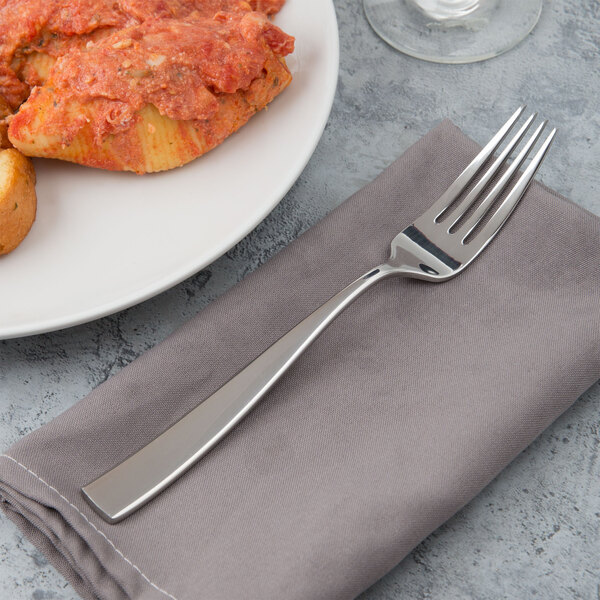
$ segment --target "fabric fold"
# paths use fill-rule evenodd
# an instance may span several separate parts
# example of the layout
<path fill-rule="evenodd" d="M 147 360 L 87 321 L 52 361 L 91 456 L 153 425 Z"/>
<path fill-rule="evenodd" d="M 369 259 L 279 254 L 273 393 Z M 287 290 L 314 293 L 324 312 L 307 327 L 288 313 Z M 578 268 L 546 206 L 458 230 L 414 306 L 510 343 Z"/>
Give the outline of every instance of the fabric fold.
<path fill-rule="evenodd" d="M 408 280 L 387 280 L 375 286 L 341 315 L 250 414 L 224 441 L 165 492 L 120 524 L 106 524 L 85 502 L 79 489 L 144 445 L 196 406 L 291 327 L 353 279 L 386 259 L 392 237 L 433 203 L 477 152 L 478 146 L 445 120 L 370 183 L 260 268 L 66 412 L 12 446 L 0 460 L 0 492 L 3 510 L 86 599 L 125 600 L 345 599 L 354 597 L 396 565 L 417 543 L 461 508 L 600 376 L 600 219 L 535 182 L 507 225 L 480 258 L 456 279 L 437 285 Z"/>

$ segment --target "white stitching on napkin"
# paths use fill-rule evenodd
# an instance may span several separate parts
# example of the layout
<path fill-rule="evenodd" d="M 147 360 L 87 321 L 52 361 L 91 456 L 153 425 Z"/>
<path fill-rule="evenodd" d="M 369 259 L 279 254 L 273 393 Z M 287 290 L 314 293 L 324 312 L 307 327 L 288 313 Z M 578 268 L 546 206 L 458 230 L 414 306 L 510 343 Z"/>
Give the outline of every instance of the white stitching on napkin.
<path fill-rule="evenodd" d="M 134 564 L 127 558 L 123 554 L 105 534 L 101 531 L 74 505 L 57 490 L 28 468 L 12 457 L 6 454 L 1 454 L 0 458 L 7 458 L 28 472 L 54 492 L 71 507 L 77 511 L 90 526 L 104 538 L 121 557 L 124 560 L 134 569 L 138 572 L 147 583 L 159 592 L 172 600 L 178 600 L 173 595 L 160 588 L 155 584 Z"/>

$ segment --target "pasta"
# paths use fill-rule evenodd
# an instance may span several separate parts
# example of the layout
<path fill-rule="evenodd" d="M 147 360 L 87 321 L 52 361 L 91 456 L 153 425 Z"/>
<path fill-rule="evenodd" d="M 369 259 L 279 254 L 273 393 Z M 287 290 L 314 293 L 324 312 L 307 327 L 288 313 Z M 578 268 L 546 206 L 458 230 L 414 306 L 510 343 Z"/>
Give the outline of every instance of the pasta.
<path fill-rule="evenodd" d="M 55 158 L 103 169 L 149 173 L 181 166 L 220 144 L 283 91 L 293 79 L 283 58 L 294 49 L 294 39 L 275 26 L 267 17 L 279 11 L 286 0 L 0 0 L 0 149 L 0 179 L 0 255 L 12 251 L 28 233 L 36 214 L 35 177 L 31 163 L 25 156 Z"/>
<path fill-rule="evenodd" d="M 45 84 L 35 89 L 10 122 L 9 137 L 14 146 L 26 155 L 63 159 L 94 167 L 147 173 L 180 166 L 212 149 L 259 111 L 289 84 L 291 76 L 281 55 L 289 49 L 289 38 L 263 17 L 257 17 L 255 12 L 238 17 L 228 17 L 216 26 L 213 20 L 149 23 L 119 31 L 90 48 L 62 57 L 52 69 Z M 208 52 L 210 57 L 196 55 L 192 49 L 198 42 L 194 35 L 204 41 L 211 40 L 216 48 Z M 234 64 L 215 64 L 215 55 L 223 45 L 228 47 L 227 59 Z M 82 79 L 93 76 L 94 80 L 81 91 L 72 91 Z M 110 78 L 114 70 L 124 69 L 121 79 Z M 142 49 L 133 48 L 136 36 L 140 37 Z M 168 63 L 166 56 L 183 56 Z"/>

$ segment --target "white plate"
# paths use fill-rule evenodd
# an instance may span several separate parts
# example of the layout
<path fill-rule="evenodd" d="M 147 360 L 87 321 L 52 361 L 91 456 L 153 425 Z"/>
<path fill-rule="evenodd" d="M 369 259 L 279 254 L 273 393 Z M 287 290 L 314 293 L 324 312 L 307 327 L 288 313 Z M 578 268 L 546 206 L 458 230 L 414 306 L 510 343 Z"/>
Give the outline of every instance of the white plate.
<path fill-rule="evenodd" d="M 127 173 L 113 173 L 50 160 L 36 160 L 38 215 L 30 234 L 14 252 L 0 258 L 0 339 L 41 333 L 83 323 L 129 307 L 172 287 L 219 257 L 253 229 L 280 201 L 305 167 L 324 129 L 332 105 L 337 80 L 339 56 L 337 24 L 332 0 L 289 0 L 274 22 L 296 38 L 296 50 L 287 60 L 295 80 L 272 104 L 216 149 L 185 167 L 158 174 L 139 176 Z"/>

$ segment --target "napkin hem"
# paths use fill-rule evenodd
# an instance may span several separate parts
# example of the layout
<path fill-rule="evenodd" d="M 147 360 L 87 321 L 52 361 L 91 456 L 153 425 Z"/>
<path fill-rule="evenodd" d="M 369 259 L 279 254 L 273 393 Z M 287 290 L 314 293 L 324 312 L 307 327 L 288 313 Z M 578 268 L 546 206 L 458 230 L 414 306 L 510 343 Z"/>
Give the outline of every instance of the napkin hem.
<path fill-rule="evenodd" d="M 86 523 L 104 539 L 117 554 L 124 561 L 149 585 L 165 597 L 171 600 L 178 600 L 175 596 L 166 591 L 150 580 L 150 578 L 136 565 L 122 553 L 108 537 L 108 536 L 94 525 L 83 512 L 72 503 L 54 487 L 26 466 L 8 454 L 0 454 L 0 459 L 5 458 L 12 462 L 37 480 L 54 493 L 71 508 L 75 510 L 79 516 L 83 518 Z M 57 566 L 52 558 L 45 553 L 52 563 Z M 33 544 L 37 547 L 35 541 L 28 538 Z M 64 575 L 63 568 L 60 572 Z M 0 489 L 0 497 L 3 496 Z M 53 541 L 49 540 L 50 544 Z"/>

